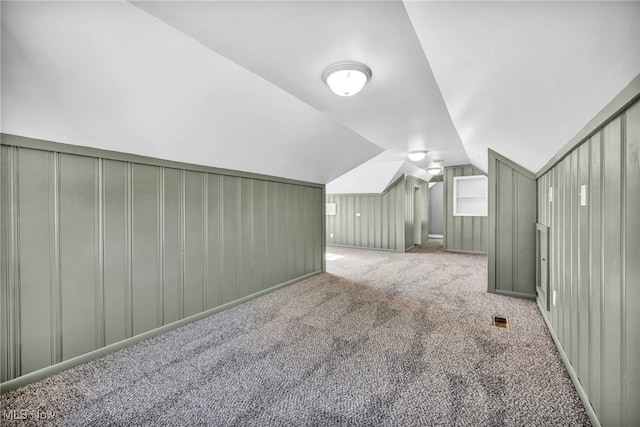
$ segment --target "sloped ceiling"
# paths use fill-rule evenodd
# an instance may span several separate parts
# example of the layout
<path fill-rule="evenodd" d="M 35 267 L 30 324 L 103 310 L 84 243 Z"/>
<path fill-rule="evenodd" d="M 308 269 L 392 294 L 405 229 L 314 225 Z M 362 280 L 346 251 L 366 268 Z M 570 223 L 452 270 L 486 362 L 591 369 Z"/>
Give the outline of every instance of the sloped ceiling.
<path fill-rule="evenodd" d="M 2 21 L 1 132 L 181 161 L 329 184 L 327 192 L 379 192 L 403 172 L 429 180 L 424 168 L 438 158 L 448 165 L 470 163 L 486 171 L 488 147 L 536 172 L 640 71 L 640 2 L 511 2 L 335 1 L 235 2 L 207 1 L 1 2 Z M 343 98 L 333 95 L 320 78 L 325 67 L 340 60 L 361 61 L 373 69 L 373 77 L 358 96 Z M 408 150 L 429 149 L 427 159 L 416 163 L 406 160 Z"/>
<path fill-rule="evenodd" d="M 473 165 L 487 171 L 487 148 L 493 149 L 533 172 L 537 171 L 640 72 L 640 2 L 581 1 L 535 2 L 513 1 L 491 2 L 432 2 L 406 1 L 405 6 L 432 68 L 466 152 Z"/>

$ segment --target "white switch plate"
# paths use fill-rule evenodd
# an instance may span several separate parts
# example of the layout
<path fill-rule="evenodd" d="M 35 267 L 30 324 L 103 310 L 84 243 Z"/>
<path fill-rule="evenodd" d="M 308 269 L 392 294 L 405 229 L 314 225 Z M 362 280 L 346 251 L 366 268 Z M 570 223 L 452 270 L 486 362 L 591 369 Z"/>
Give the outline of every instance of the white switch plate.
<path fill-rule="evenodd" d="M 581 185 L 580 190 L 580 206 L 587 206 L 587 186 L 585 185 Z"/>
<path fill-rule="evenodd" d="M 334 236 L 334 234 L 332 233 L 330 233 L 330 238 L 333 238 Z"/>
<path fill-rule="evenodd" d="M 549 191 L 548 196 L 549 202 L 553 202 L 553 187 L 549 187 Z"/>
<path fill-rule="evenodd" d="M 356 217 L 360 217 L 362 215 L 360 213 L 356 213 Z"/>
<path fill-rule="evenodd" d="M 556 306 L 556 290 L 553 290 L 552 295 L 552 302 L 553 306 Z"/>

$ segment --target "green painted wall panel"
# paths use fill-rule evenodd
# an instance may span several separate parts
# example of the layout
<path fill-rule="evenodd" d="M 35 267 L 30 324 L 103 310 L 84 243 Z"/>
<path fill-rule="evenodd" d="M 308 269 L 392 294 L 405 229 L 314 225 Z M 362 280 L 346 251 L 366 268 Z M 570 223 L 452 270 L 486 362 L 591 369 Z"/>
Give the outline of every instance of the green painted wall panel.
<path fill-rule="evenodd" d="M 496 261 L 496 290 L 515 291 L 515 287 L 513 282 L 514 270 L 513 253 L 514 255 L 514 242 L 512 238 L 514 235 L 514 227 L 513 220 L 515 207 L 513 197 L 514 193 L 513 170 L 509 167 L 501 162 L 497 162 L 496 172 L 498 181 L 500 185 L 497 189 L 497 199 L 502 202 L 498 204 L 496 211 L 497 230 Z M 502 203 L 503 200 L 507 202 Z"/>
<path fill-rule="evenodd" d="M 266 182 L 266 189 L 267 193 L 266 202 L 266 218 L 267 224 L 266 233 L 267 241 L 271 243 L 271 248 L 266 253 L 265 276 L 266 286 L 270 287 L 279 283 L 278 278 L 278 263 L 280 256 L 277 237 L 279 231 L 278 227 L 279 223 L 279 218 L 277 214 L 277 207 L 278 203 L 277 196 L 277 189 L 278 183 L 272 182 Z"/>
<path fill-rule="evenodd" d="M 222 302 L 227 303 L 239 298 L 239 209 L 240 204 L 239 197 L 239 182 L 240 178 L 229 176 L 222 176 L 223 199 L 223 247 L 224 245 L 222 269 L 223 273 Z M 283 282 L 285 278 L 279 277 L 278 279 Z M 280 243 L 278 250 L 282 247 Z"/>
<path fill-rule="evenodd" d="M 59 288 L 59 271 L 57 267 L 57 250 L 55 242 L 57 223 L 57 213 L 54 198 L 58 180 L 57 171 L 57 155 L 41 151 L 22 149 L 17 154 L 17 192 L 17 202 L 20 208 L 18 225 L 19 245 L 19 314 L 19 328 L 21 332 L 19 341 L 20 373 L 25 374 L 47 366 L 60 360 L 56 338 L 59 332 L 59 314 L 55 310 Z"/>
<path fill-rule="evenodd" d="M 205 174 L 200 172 L 186 171 L 184 175 L 184 258 L 183 318 L 205 310 L 206 295 L 205 278 L 205 246 L 206 234 L 204 210 L 206 205 L 205 190 Z"/>
<path fill-rule="evenodd" d="M 102 331 L 102 316 L 97 313 L 98 307 L 102 308 L 102 277 L 98 269 L 98 230 L 95 225 L 98 207 L 97 175 L 98 159 L 80 156 L 61 154 L 59 158 L 59 231 L 60 284 L 62 353 L 62 361 L 90 351 L 102 345 L 101 337 L 97 336 L 96 330 Z M 96 321 L 99 316 L 100 324 Z"/>
<path fill-rule="evenodd" d="M 223 231 L 222 226 L 221 201 L 222 193 L 221 186 L 222 180 L 220 175 L 216 174 L 207 174 L 207 255 L 206 273 L 207 287 L 206 292 L 208 309 L 216 307 L 222 304 L 222 285 L 223 281 L 222 276 L 221 261 L 224 248 L 222 241 Z"/>
<path fill-rule="evenodd" d="M 428 185 L 425 181 L 409 176 L 403 176 L 382 194 L 335 194 L 326 196 L 326 203 L 336 203 L 336 215 L 325 215 L 326 227 L 326 243 L 332 245 L 401 251 L 412 247 L 414 238 L 414 214 L 413 207 L 414 189 L 417 187 L 427 189 Z M 425 244 L 427 239 L 428 201 L 423 199 L 421 206 L 423 218 L 419 225 L 424 231 L 422 237 Z"/>
<path fill-rule="evenodd" d="M 640 196 L 640 103 L 627 110 L 625 119 L 626 151 L 624 158 L 626 159 L 624 180 L 625 186 L 624 198 L 626 202 L 624 214 L 625 221 L 624 244 L 624 285 L 622 290 L 624 294 L 622 311 L 623 315 L 623 331 L 624 351 L 622 355 L 624 373 L 623 380 L 623 407 L 622 420 L 627 425 L 640 425 L 640 411 L 637 404 L 640 400 L 640 364 L 637 359 L 640 354 L 640 312 L 637 305 L 640 300 Z"/>
<path fill-rule="evenodd" d="M 514 290 L 520 294 L 526 295 L 535 296 L 535 237 L 536 207 L 537 201 L 535 192 L 536 188 L 535 180 L 514 171 L 514 177 L 516 184 L 515 203 L 517 215 L 515 222 L 515 249 L 514 253 L 515 265 L 515 285 Z"/>
<path fill-rule="evenodd" d="M 570 320 L 571 338 L 570 342 L 572 362 L 577 367 L 578 359 L 578 334 L 574 332 L 578 330 L 578 291 L 579 287 L 578 278 L 578 258 L 579 254 L 578 239 L 578 211 L 580 207 L 579 198 L 578 171 L 578 162 L 577 149 L 570 153 L 571 165 L 570 175 L 571 174 L 570 188 L 568 193 L 571 200 L 571 237 L 570 241 L 571 267 L 571 279 L 569 287 L 570 297 Z"/>
<path fill-rule="evenodd" d="M 589 293 L 589 202 L 587 197 L 587 206 L 579 206 L 578 210 L 577 229 L 575 229 L 575 236 L 577 247 L 575 252 L 577 259 L 576 267 L 577 271 L 576 275 L 577 291 L 576 323 L 577 331 L 576 337 L 577 343 L 577 374 L 586 390 L 589 389 Z M 589 186 L 589 142 L 587 141 L 577 149 L 578 160 L 577 164 L 578 172 L 578 190 L 581 191 L 581 186 L 586 185 L 587 195 Z"/>
<path fill-rule="evenodd" d="M 128 193 L 127 189 L 129 185 L 127 164 L 119 161 L 103 160 L 103 230 L 104 234 L 103 245 L 104 331 L 106 345 L 120 341 L 131 336 L 130 327 L 130 298 L 131 280 L 128 261 L 130 252 L 130 248 L 128 236 Z"/>
<path fill-rule="evenodd" d="M 158 309 L 161 296 L 159 289 L 160 278 L 159 241 L 159 220 L 158 216 L 159 198 L 159 191 L 158 168 L 152 166 L 133 163 L 132 168 L 132 261 L 133 331 L 134 335 L 162 326 L 161 315 Z"/>
<path fill-rule="evenodd" d="M 15 313 L 18 308 L 17 300 L 18 292 L 14 285 L 16 281 L 13 279 L 17 274 L 17 249 L 14 236 L 17 232 L 16 216 L 11 213 L 11 207 L 15 205 L 15 183 L 16 177 L 15 156 L 17 151 L 14 147 L 0 146 L 0 356 L 0 383 L 16 375 L 17 369 L 17 349 L 16 340 L 18 336 L 16 328 L 17 319 Z"/>
<path fill-rule="evenodd" d="M 486 175 L 483 171 L 469 165 L 457 166 L 446 167 L 443 174 L 444 192 L 444 250 L 483 253 L 488 253 L 488 238 L 489 222 L 487 216 L 481 217 L 475 217 L 453 216 L 453 189 L 454 177 L 462 176 L 481 175 Z"/>
<path fill-rule="evenodd" d="M 571 157 L 569 156 L 564 159 L 563 178 L 563 186 L 561 189 L 563 208 L 563 233 L 562 237 L 563 241 L 563 280 L 560 284 L 560 291 L 559 303 L 562 308 L 562 328 L 563 346 L 566 353 L 570 360 L 573 360 L 571 341 L 571 297 L 572 275 L 571 239 L 572 235 L 572 216 L 571 211 L 575 201 L 574 193 L 571 187 Z"/>
<path fill-rule="evenodd" d="M 640 137 L 640 104 L 636 103 L 607 122 L 595 133 L 576 147 L 538 179 L 538 220 L 549 226 L 551 243 L 551 287 L 559 293 L 548 315 L 552 328 L 569 360 L 571 368 L 579 380 L 579 387 L 586 393 L 590 404 L 602 425 L 637 425 L 640 418 L 640 409 L 637 404 L 640 394 L 640 359 L 636 356 L 640 351 L 640 318 L 637 307 L 640 295 L 638 254 L 640 250 Z M 580 204 L 581 185 L 586 185 L 586 207 Z M 548 199 L 548 187 L 553 187 L 553 202 Z"/>
<path fill-rule="evenodd" d="M 276 239 L 277 248 L 276 267 L 276 273 L 277 283 L 285 282 L 287 279 L 287 260 L 288 254 L 287 241 L 288 239 L 286 233 L 281 232 L 284 230 L 288 230 L 289 228 L 290 215 L 288 211 L 288 186 L 278 183 L 276 186 L 276 209 L 277 229 L 278 231 Z"/>
<path fill-rule="evenodd" d="M 489 292 L 505 292 L 511 295 L 534 298 L 536 294 L 536 258 L 536 240 L 537 188 L 534 174 L 490 149 L 489 154 L 489 232 L 488 281 Z"/>
<path fill-rule="evenodd" d="M 290 280 L 295 277 L 296 273 L 297 242 L 296 236 L 297 224 L 297 192 L 295 186 L 287 186 L 287 202 L 286 209 L 288 216 L 288 228 L 293 232 L 285 233 L 286 263 L 285 281 Z"/>
<path fill-rule="evenodd" d="M 244 178 L 240 180 L 240 208 L 239 206 L 240 219 L 239 258 L 240 262 L 239 271 L 239 296 L 243 297 L 251 294 L 253 289 L 251 264 L 252 266 L 253 212 L 253 195 L 252 180 Z"/>
<path fill-rule="evenodd" d="M 621 240 L 622 236 L 621 221 L 621 121 L 619 117 L 603 129 L 603 150 L 604 154 L 603 169 L 603 222 L 605 226 L 603 233 L 603 269 L 606 273 L 603 300 L 603 314 L 606 320 L 603 326 L 604 347 L 603 374 L 603 419 L 612 424 L 618 425 L 621 421 L 621 389 L 620 384 L 621 372 L 621 309 L 620 305 L 621 297 Z"/>
<path fill-rule="evenodd" d="M 602 413 L 602 374 L 601 366 L 602 362 L 601 353 L 603 343 L 601 327 L 603 319 L 602 314 L 603 273 L 602 266 L 602 231 L 603 227 L 602 220 L 602 154 L 601 133 L 597 133 L 590 141 L 590 175 L 589 208 L 590 227 L 589 242 L 589 267 L 590 279 L 589 283 L 590 305 L 590 317 L 589 321 L 590 335 L 590 355 L 589 398 L 597 414 Z"/>
<path fill-rule="evenodd" d="M 7 145 L 1 144 L 0 216 L 2 284 L 0 288 L 0 375 L 3 382 L 144 332 L 237 299 L 239 295 L 250 295 L 324 269 L 324 188 L 319 185 L 212 169 L 193 166 L 194 170 L 168 162 L 16 137 L 9 138 L 13 145 Z"/>
<path fill-rule="evenodd" d="M 325 271 L 325 266 L 326 238 L 325 234 L 326 230 L 325 215 L 325 192 L 324 187 L 322 189 L 318 188 L 310 188 L 313 200 L 315 201 L 312 214 L 310 217 L 313 224 L 325 224 L 324 227 L 311 227 L 313 236 L 312 245 L 312 250 L 308 252 L 313 255 L 314 271 Z"/>
<path fill-rule="evenodd" d="M 183 289 L 184 285 L 183 266 L 183 233 L 182 224 L 184 188 L 183 182 L 184 174 L 179 170 L 171 168 L 164 168 L 163 181 L 164 197 L 163 210 L 163 246 L 163 269 L 162 273 L 163 285 L 163 323 L 166 324 L 183 318 Z"/>
<path fill-rule="evenodd" d="M 253 193 L 252 202 L 253 232 L 253 239 L 251 247 L 251 259 L 253 260 L 252 273 L 252 292 L 257 292 L 267 288 L 266 275 L 266 250 L 267 240 L 266 236 L 267 232 L 266 203 L 266 182 L 259 180 L 254 180 L 252 188 Z M 313 199 L 307 199 L 303 205 L 310 210 L 313 208 Z M 309 255 L 311 262 L 306 265 L 305 271 L 313 271 L 313 261 Z M 305 237 L 306 242 L 311 240 Z"/>
<path fill-rule="evenodd" d="M 296 216 L 295 227 L 296 233 L 294 237 L 295 247 L 295 273 L 294 277 L 299 277 L 305 270 L 306 245 L 305 244 L 305 223 L 304 200 L 304 188 L 295 185 L 296 202 L 294 207 Z"/>

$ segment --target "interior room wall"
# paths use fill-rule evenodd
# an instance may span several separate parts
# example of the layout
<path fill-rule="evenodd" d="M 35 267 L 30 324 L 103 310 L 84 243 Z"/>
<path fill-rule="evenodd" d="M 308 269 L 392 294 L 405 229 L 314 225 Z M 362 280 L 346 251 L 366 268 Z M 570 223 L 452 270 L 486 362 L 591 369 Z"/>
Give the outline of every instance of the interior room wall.
<path fill-rule="evenodd" d="M 458 166 L 445 167 L 443 180 L 444 184 L 445 203 L 444 206 L 444 249 L 450 251 L 477 253 L 487 253 L 488 247 L 488 216 L 453 216 L 453 189 L 454 177 L 462 176 L 481 175 L 487 175 L 483 172 L 472 165 L 464 165 Z"/>
<path fill-rule="evenodd" d="M 215 311 L 324 270 L 324 185 L 215 169 L 12 136 L 2 134 L 1 157 L 1 285 L 0 294 L 1 337 L 0 374 L 4 391 L 8 381 L 54 367 L 104 348 L 116 348 L 118 344 Z"/>
<path fill-rule="evenodd" d="M 620 105 L 634 98 L 636 102 L 611 116 L 598 117 L 589 127 L 595 129 L 539 175 L 537 180 L 538 222 L 549 227 L 549 306 L 539 297 L 539 305 L 579 391 L 591 407 L 601 425 L 640 425 L 640 313 L 638 306 L 640 295 L 640 104 L 637 100 L 640 95 L 640 81 L 637 77 L 634 85 L 611 103 Z"/>
<path fill-rule="evenodd" d="M 492 150 L 489 150 L 489 241 L 488 264 L 488 291 L 499 294 L 536 299 L 536 242 L 536 175 Z"/>
<path fill-rule="evenodd" d="M 416 186 L 426 189 L 428 185 L 426 182 L 411 176 L 403 175 L 386 189 L 382 194 L 328 194 L 326 198 L 327 203 L 336 203 L 336 215 L 326 215 L 326 234 L 327 244 L 341 246 L 400 251 L 404 251 L 413 246 L 414 232 L 413 216 L 414 212 L 414 190 Z M 427 235 L 428 215 L 428 198 L 422 197 L 422 217 L 420 226 L 422 230 L 423 242 Z"/>

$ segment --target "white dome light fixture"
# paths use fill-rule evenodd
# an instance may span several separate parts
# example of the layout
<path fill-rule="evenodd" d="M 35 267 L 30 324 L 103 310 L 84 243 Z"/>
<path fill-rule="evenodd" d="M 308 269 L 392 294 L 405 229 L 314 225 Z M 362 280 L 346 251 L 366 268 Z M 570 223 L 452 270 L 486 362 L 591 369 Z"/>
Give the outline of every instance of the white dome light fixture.
<path fill-rule="evenodd" d="M 408 153 L 408 158 L 414 162 L 422 160 L 425 158 L 427 151 L 425 150 L 416 150 L 418 151 L 413 151 Z"/>
<path fill-rule="evenodd" d="M 427 167 L 427 172 L 432 175 L 437 175 L 441 173 L 443 169 L 441 164 L 443 160 L 433 160 L 434 165 L 433 163 L 428 169 Z"/>
<path fill-rule="evenodd" d="M 329 66 L 324 71 L 322 77 L 331 90 L 337 95 L 345 97 L 352 96 L 358 93 L 370 79 L 372 75 L 371 69 L 365 65 L 357 62 L 340 62 Z"/>

